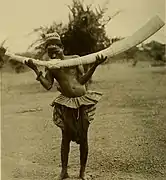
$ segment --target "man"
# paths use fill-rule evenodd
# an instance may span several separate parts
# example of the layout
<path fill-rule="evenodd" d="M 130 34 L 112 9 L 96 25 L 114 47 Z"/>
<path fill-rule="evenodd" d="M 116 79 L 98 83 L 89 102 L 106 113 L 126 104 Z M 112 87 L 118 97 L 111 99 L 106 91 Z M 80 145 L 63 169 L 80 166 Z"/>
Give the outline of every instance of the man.
<path fill-rule="evenodd" d="M 53 120 L 56 125 L 61 128 L 62 132 L 61 153 L 61 158 L 62 168 L 61 173 L 59 179 L 61 180 L 69 177 L 67 171 L 69 148 L 70 150 L 70 142 L 74 141 L 78 144 L 80 144 L 80 170 L 79 177 L 84 180 L 86 180 L 85 171 L 88 153 L 88 128 L 90 123 L 93 119 L 95 108 L 95 106 L 99 100 L 101 98 L 102 94 L 98 92 L 88 91 L 86 85 L 86 84 L 96 69 L 98 65 L 105 61 L 107 57 L 100 56 L 102 57 L 97 56 L 94 65 L 90 68 L 86 74 L 84 74 L 82 66 L 54 69 L 46 69 L 46 73 L 44 77 L 41 71 L 39 71 L 36 65 L 30 60 L 27 61 L 26 64 L 28 66 L 34 71 L 37 76 L 36 80 L 40 81 L 45 89 L 49 90 L 52 88 L 55 78 L 59 85 L 57 88 L 60 93 L 58 97 L 51 103 L 54 108 L 53 113 Z M 59 59 L 61 60 L 74 58 L 79 57 L 75 55 L 71 56 L 65 56 L 63 53 L 63 46 L 61 42 L 60 36 L 56 33 L 51 33 L 46 36 L 45 47 L 47 52 L 50 59 Z"/>

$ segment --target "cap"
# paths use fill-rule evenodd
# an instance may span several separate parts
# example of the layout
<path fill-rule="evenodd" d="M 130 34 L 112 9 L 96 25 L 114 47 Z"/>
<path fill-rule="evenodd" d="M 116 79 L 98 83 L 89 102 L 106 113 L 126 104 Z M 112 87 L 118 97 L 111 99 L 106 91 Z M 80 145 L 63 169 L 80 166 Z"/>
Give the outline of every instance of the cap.
<path fill-rule="evenodd" d="M 53 39 L 57 40 L 61 40 L 60 35 L 56 32 L 52 33 L 46 34 L 45 39 L 46 42 L 50 40 L 55 40 Z"/>

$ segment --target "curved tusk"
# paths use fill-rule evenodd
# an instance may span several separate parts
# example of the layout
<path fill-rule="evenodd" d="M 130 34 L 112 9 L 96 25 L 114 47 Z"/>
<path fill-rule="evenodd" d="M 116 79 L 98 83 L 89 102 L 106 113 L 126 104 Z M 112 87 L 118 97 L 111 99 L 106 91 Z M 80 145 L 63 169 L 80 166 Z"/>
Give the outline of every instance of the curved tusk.
<path fill-rule="evenodd" d="M 114 44 L 107 48 L 98 52 L 87 55 L 73 59 L 63 60 L 64 61 L 55 59 L 48 61 L 43 61 L 30 58 L 33 62 L 37 65 L 45 66 L 50 68 L 54 68 L 67 67 L 80 65 L 84 64 L 88 64 L 92 63 L 96 61 L 96 55 L 100 55 L 103 54 L 103 55 L 108 57 L 109 58 L 119 54 L 126 51 L 135 46 L 136 46 L 144 41 L 154 34 L 166 24 L 156 15 L 151 19 L 141 28 L 137 31 L 131 36 L 124 39 L 120 41 L 115 42 Z M 8 52 L 6 54 L 10 56 L 13 59 L 20 62 L 24 63 L 28 58 L 26 58 L 12 54 Z"/>

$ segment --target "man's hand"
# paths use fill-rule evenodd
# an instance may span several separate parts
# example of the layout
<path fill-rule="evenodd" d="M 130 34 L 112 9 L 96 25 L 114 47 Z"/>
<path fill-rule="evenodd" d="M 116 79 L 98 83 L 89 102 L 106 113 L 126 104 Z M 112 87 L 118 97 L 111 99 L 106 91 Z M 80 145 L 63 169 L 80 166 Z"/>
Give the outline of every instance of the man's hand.
<path fill-rule="evenodd" d="M 103 55 L 99 56 L 98 54 L 96 57 L 95 65 L 97 66 L 106 61 L 107 57 L 107 56 L 104 57 Z"/>
<path fill-rule="evenodd" d="M 27 66 L 35 71 L 37 71 L 37 67 L 30 58 L 27 62 L 26 60 L 25 63 Z"/>

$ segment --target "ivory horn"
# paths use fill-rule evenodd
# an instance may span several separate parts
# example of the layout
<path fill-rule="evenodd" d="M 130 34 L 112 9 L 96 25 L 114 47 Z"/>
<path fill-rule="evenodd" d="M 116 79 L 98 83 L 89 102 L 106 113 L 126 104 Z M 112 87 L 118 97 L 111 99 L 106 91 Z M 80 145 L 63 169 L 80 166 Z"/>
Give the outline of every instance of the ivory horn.
<path fill-rule="evenodd" d="M 156 15 L 152 18 L 142 27 L 138 30 L 132 35 L 122 40 L 116 42 L 109 47 L 105 49 L 98 52 L 87 55 L 80 57 L 66 60 L 52 59 L 54 60 L 45 61 L 19 56 L 9 52 L 6 52 L 6 55 L 11 57 L 11 61 L 13 59 L 20 62 L 25 63 L 26 60 L 31 59 L 37 65 L 44 66 L 50 68 L 55 68 L 68 67 L 86 64 L 89 64 L 95 62 L 96 58 L 96 55 L 100 55 L 103 54 L 103 55 L 108 57 L 108 59 L 112 57 L 128 50 L 133 47 L 138 45 L 147 39 L 154 34 L 164 26 L 166 24 L 160 18 L 160 17 Z"/>

